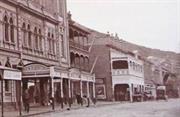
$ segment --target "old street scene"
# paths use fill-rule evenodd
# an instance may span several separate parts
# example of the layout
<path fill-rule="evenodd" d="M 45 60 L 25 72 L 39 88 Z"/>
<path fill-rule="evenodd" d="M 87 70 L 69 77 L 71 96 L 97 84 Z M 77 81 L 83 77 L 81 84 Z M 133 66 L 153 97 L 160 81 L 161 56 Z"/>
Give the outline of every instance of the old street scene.
<path fill-rule="evenodd" d="M 180 106 L 176 104 L 180 102 L 179 98 L 178 100 L 171 100 L 171 99 L 167 102 L 163 101 L 159 101 L 135 103 L 122 103 L 118 102 L 111 104 L 102 104 L 95 106 L 97 107 L 83 108 L 79 109 L 70 111 L 58 112 L 50 113 L 42 115 L 36 115 L 36 117 L 60 117 L 58 116 L 67 117 L 77 117 L 75 116 L 82 117 L 109 117 L 107 116 L 116 117 L 153 117 L 178 117 L 180 113 Z M 80 113 L 82 114 L 79 114 Z"/>
<path fill-rule="evenodd" d="M 121 117 L 179 117 L 180 113 L 180 29 L 180 18 L 180 2 L 177 0 L 155 0 L 151 1 L 143 0 L 110 0 L 112 1 L 104 0 L 0 0 L 0 117 L 28 117 L 26 116 L 38 117 Z"/>

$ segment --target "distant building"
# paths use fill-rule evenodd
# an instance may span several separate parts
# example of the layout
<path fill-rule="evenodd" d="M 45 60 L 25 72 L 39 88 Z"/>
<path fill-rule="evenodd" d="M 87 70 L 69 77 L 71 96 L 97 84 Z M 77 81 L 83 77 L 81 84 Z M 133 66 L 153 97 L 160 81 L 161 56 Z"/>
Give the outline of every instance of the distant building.
<path fill-rule="evenodd" d="M 146 59 L 144 59 L 144 64 L 145 82 L 146 86 L 145 84 L 146 91 L 149 90 L 156 99 L 156 90 L 157 86 L 163 85 L 166 86 L 166 92 L 169 97 L 178 97 L 178 84 L 177 86 L 178 80 L 178 76 L 172 71 L 175 71 L 171 68 L 173 67 L 171 62 L 168 60 L 163 58 L 153 57 L 155 56 L 150 56 Z M 177 80 L 177 84 L 176 82 Z"/>
<path fill-rule="evenodd" d="M 144 89 L 144 71 L 143 62 L 136 53 L 128 52 L 121 49 L 117 46 L 110 42 L 114 40 L 111 40 L 109 36 L 105 37 L 99 38 L 95 41 L 93 47 L 92 45 L 91 56 L 91 61 L 93 61 L 94 60 L 96 56 L 98 56 L 98 60 L 97 61 L 94 70 L 95 75 L 96 73 L 96 93 L 97 99 L 109 100 L 122 101 L 128 100 L 133 101 L 133 95 L 137 93 L 142 93 Z M 99 42 L 101 41 L 102 43 Z"/>

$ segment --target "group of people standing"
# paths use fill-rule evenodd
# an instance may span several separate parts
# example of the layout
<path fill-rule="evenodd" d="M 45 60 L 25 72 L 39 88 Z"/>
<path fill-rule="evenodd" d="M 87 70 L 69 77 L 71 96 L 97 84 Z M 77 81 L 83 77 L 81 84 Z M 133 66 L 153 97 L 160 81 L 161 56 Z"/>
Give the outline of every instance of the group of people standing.
<path fill-rule="evenodd" d="M 57 104 L 61 104 L 61 107 L 62 109 L 64 104 L 69 104 L 69 107 L 71 107 L 71 105 L 73 102 L 74 101 L 70 98 L 65 98 L 67 97 L 62 98 L 60 91 L 57 90 L 55 93 L 55 99 L 51 97 L 50 99 L 49 97 L 49 100 L 50 106 L 51 104 L 54 109 L 55 100 L 57 103 Z M 30 91 L 27 89 L 26 88 L 23 92 L 22 96 L 24 108 L 25 112 L 29 113 L 30 109 L 30 99 L 31 101 Z M 90 98 L 85 95 L 81 97 L 81 95 L 80 94 L 76 94 L 75 97 L 77 104 L 78 104 L 82 106 L 86 103 L 88 105 L 85 107 L 89 107 L 90 105 Z M 96 101 L 93 99 L 92 100 L 92 101 L 95 105 Z M 37 99 L 35 99 L 35 100 L 37 104 Z"/>
<path fill-rule="evenodd" d="M 83 106 L 84 103 L 87 103 L 87 107 L 89 107 L 90 103 L 90 100 L 85 94 L 82 98 L 81 95 L 77 93 L 74 97 L 70 98 L 65 96 L 63 99 L 60 93 L 61 92 L 57 90 L 55 94 L 55 99 L 58 104 L 62 104 L 61 105 L 63 108 L 63 104 L 69 104 L 70 107 L 72 103 L 73 105 L 73 102 L 77 102 L 77 104 L 78 104 L 82 106 Z"/>

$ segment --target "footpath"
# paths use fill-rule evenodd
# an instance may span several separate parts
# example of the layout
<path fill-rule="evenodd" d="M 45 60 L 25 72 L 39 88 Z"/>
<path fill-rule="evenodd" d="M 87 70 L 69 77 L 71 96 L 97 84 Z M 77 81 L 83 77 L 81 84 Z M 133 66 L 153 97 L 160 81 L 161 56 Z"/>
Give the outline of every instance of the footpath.
<path fill-rule="evenodd" d="M 20 115 L 19 110 L 16 110 L 11 108 L 5 107 L 4 110 L 4 115 L 3 117 L 29 117 L 38 115 L 43 114 L 56 112 L 67 111 L 67 110 L 69 111 L 82 108 L 88 108 L 86 107 L 87 105 L 88 104 L 84 104 L 83 106 L 75 104 L 73 104 L 69 110 L 68 106 L 69 107 L 68 105 L 64 105 L 63 109 L 62 107 L 61 109 L 61 105 L 55 105 L 55 109 L 53 111 L 52 106 L 31 106 L 30 109 L 29 113 L 25 112 L 23 107 L 22 109 L 21 116 Z M 111 102 L 103 101 L 99 101 L 95 104 L 90 104 L 89 108 L 90 107 L 98 107 L 108 105 L 112 105 L 122 103 L 128 103 L 126 102 Z M 2 111 L 0 110 L 0 117 L 2 117 Z M 0 108 L 1 109 L 1 106 Z"/>

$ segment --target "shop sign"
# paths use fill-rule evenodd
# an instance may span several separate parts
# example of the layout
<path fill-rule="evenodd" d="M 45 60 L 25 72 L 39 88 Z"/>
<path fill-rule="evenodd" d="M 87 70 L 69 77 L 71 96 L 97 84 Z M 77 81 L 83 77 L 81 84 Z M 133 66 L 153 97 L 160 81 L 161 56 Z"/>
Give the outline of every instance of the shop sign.
<path fill-rule="evenodd" d="M 4 69 L 3 78 L 3 79 L 12 80 L 21 80 L 22 76 L 21 78 L 22 75 L 21 72 L 17 71 L 5 70 Z"/>

